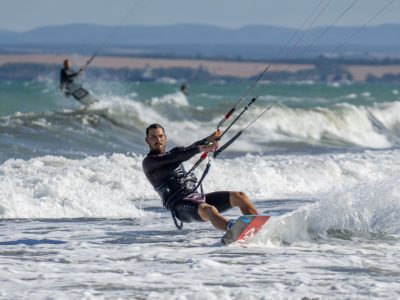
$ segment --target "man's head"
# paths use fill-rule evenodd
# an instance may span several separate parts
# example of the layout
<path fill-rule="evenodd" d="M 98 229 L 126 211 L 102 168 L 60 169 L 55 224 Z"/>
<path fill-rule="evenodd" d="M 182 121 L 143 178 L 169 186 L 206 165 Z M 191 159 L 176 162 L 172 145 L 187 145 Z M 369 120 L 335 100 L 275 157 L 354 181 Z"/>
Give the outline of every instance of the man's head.
<path fill-rule="evenodd" d="M 163 127 L 159 124 L 156 123 L 152 124 L 146 128 L 146 136 L 145 140 L 146 142 L 149 146 L 150 150 L 159 154 L 161 154 L 165 152 L 165 150 L 167 142 L 167 136 L 165 135 L 165 131 Z"/>
<path fill-rule="evenodd" d="M 189 94 L 188 93 L 188 88 L 186 84 L 184 83 L 182 83 L 180 89 L 181 92 L 185 95 Z"/>
<path fill-rule="evenodd" d="M 65 59 L 63 63 L 64 67 L 64 68 L 69 69 L 70 67 L 70 63 L 69 59 Z"/>

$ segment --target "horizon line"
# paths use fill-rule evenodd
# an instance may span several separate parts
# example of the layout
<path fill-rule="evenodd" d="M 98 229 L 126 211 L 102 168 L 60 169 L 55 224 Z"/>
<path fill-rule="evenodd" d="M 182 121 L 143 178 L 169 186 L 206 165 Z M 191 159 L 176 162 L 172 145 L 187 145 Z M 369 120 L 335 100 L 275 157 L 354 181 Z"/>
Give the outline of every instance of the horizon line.
<path fill-rule="evenodd" d="M 212 24 L 202 23 L 192 23 L 182 22 L 180 23 L 175 23 L 154 25 L 138 24 L 128 24 L 120 26 L 120 28 L 133 27 L 144 27 L 155 28 L 160 27 L 183 26 L 204 26 L 218 28 L 228 30 L 237 30 L 242 29 L 248 27 L 254 27 L 258 26 L 281 28 L 281 29 L 298 30 L 298 27 L 293 27 L 277 25 L 265 24 L 251 24 L 235 27 L 230 27 Z M 0 32 L 3 31 L 13 33 L 26 33 L 48 27 L 61 27 L 78 25 L 81 26 L 95 26 L 109 28 L 113 28 L 118 26 L 112 25 L 92 23 L 87 23 L 77 22 L 75 23 L 53 24 L 44 25 L 36 27 L 26 30 L 15 30 L 3 28 L 0 28 Z M 389 23 L 374 24 L 365 27 L 368 28 L 378 27 L 385 26 L 400 26 L 400 21 L 399 23 L 387 22 Z M 336 25 L 331 28 L 357 28 L 363 25 Z M 328 23 L 327 25 L 322 25 L 314 26 L 309 29 L 310 30 L 329 27 Z"/>

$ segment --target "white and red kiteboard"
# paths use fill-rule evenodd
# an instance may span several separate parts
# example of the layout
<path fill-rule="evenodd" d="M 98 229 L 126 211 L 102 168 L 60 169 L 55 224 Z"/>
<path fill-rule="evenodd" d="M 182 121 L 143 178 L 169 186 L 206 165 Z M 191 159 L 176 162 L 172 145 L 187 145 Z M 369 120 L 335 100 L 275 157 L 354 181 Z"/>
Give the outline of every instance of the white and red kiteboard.
<path fill-rule="evenodd" d="M 230 244 L 234 242 L 246 242 L 250 239 L 263 227 L 265 223 L 269 220 L 270 216 L 264 215 L 243 215 L 237 219 L 233 225 L 228 229 L 224 235 L 221 240 L 224 245 Z"/>

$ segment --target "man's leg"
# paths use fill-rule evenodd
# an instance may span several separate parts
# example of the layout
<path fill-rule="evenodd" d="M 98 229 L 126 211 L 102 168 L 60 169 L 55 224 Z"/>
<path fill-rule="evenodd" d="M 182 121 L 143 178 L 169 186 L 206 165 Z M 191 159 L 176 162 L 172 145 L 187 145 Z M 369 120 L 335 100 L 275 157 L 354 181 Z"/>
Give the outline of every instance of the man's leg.
<path fill-rule="evenodd" d="M 210 221 L 215 228 L 225 231 L 227 227 L 228 223 L 228 220 L 221 215 L 216 207 L 213 206 L 206 203 L 205 203 L 198 205 L 198 212 L 200 216 L 203 221 Z"/>
<path fill-rule="evenodd" d="M 230 192 L 230 203 L 232 207 L 239 207 L 243 215 L 257 215 L 258 213 L 255 207 L 251 202 L 245 193 L 241 192 Z"/>

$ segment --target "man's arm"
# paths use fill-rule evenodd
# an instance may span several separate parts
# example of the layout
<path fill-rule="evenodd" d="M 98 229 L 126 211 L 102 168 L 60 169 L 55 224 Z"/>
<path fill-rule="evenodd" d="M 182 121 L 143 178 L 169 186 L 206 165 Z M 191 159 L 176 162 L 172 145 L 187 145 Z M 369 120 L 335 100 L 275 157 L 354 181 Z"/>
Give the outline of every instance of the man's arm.
<path fill-rule="evenodd" d="M 218 147 L 218 142 L 220 135 L 220 131 L 218 130 L 208 137 L 202 140 L 196 142 L 188 147 L 179 147 L 175 148 L 170 151 L 160 155 L 150 155 L 146 157 L 143 161 L 142 166 L 146 174 L 147 173 L 151 173 L 158 169 L 163 167 L 169 164 L 181 163 L 188 160 L 200 152 L 211 152 L 215 151 Z"/>
<path fill-rule="evenodd" d="M 70 79 L 77 76 L 82 73 L 83 69 L 81 68 L 78 72 L 68 71 L 66 73 L 66 77 L 67 75 L 68 79 Z"/>
<path fill-rule="evenodd" d="M 191 146 L 184 148 L 175 148 L 170 151 L 163 154 L 157 155 L 150 155 L 145 158 L 143 162 L 143 168 L 146 173 L 151 173 L 156 170 L 164 167 L 169 164 L 181 163 L 191 158 L 200 152 L 199 147 L 191 145 Z"/>

